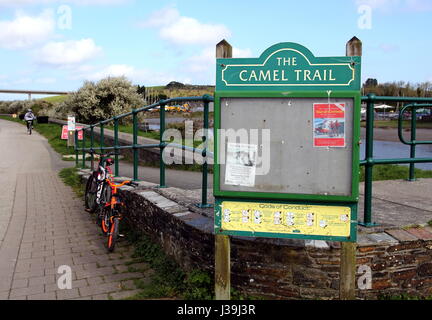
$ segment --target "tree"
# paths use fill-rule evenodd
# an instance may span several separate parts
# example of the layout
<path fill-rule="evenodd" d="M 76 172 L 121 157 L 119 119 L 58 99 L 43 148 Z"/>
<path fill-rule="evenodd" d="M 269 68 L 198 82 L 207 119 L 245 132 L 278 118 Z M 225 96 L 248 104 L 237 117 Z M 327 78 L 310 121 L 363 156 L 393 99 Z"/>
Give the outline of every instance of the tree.
<path fill-rule="evenodd" d="M 119 115 L 130 111 L 143 105 L 144 101 L 141 95 L 137 93 L 136 87 L 128 80 L 124 77 L 108 77 L 96 83 L 87 80 L 82 87 L 76 92 L 71 95 L 61 106 L 64 111 L 75 114 L 77 121 L 87 123 L 93 123 Z M 128 120 L 121 120 L 124 122 Z"/>
<path fill-rule="evenodd" d="M 144 86 L 137 85 L 137 93 L 141 95 L 143 98 L 144 100 L 146 97 L 146 87 Z"/>
<path fill-rule="evenodd" d="M 378 83 L 377 79 L 369 78 L 368 78 L 365 83 L 364 86 L 367 87 L 375 87 L 379 84 Z"/>

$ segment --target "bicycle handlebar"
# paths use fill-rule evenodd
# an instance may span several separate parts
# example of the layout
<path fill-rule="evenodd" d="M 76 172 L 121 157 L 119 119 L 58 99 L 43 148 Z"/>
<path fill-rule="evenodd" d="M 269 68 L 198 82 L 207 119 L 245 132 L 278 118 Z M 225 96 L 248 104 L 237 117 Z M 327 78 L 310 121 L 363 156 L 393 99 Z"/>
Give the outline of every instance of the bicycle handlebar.
<path fill-rule="evenodd" d="M 115 187 L 121 187 L 125 185 L 134 186 L 138 186 L 138 184 L 134 182 L 129 180 L 126 180 L 120 183 L 121 184 L 116 184 L 110 181 L 108 181 L 110 185 L 110 186 Z"/>
<path fill-rule="evenodd" d="M 103 153 L 99 153 L 91 150 L 87 152 L 90 153 L 94 154 L 104 157 L 108 157 L 114 155 L 121 155 L 120 152 L 115 152 Z"/>

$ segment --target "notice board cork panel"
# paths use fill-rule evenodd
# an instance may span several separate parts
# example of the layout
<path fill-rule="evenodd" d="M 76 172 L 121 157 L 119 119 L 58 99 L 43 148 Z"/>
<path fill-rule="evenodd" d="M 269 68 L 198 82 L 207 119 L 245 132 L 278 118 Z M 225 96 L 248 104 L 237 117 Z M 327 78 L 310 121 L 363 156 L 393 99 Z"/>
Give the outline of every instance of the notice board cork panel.
<path fill-rule="evenodd" d="M 219 179 L 221 191 L 293 194 L 347 196 L 352 196 L 353 145 L 354 98 L 319 98 L 220 98 L 220 129 L 231 130 L 237 132 L 246 131 L 250 141 L 245 141 L 237 137 L 234 141 L 226 135 L 222 134 L 218 140 L 218 160 L 220 164 Z M 244 183 L 237 184 L 231 180 L 233 166 L 229 166 L 232 149 L 227 147 L 234 144 L 256 145 L 257 150 L 256 173 L 255 177 Z M 270 135 L 270 148 L 264 145 L 265 128 Z M 258 131 L 258 140 L 250 139 Z"/>

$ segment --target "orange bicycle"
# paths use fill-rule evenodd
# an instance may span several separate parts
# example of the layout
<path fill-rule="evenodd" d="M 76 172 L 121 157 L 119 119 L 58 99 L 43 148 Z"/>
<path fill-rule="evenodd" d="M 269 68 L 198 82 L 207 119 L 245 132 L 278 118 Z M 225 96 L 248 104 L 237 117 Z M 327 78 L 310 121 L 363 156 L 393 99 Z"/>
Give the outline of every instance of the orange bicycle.
<path fill-rule="evenodd" d="M 107 236 L 107 248 L 109 252 L 113 251 L 116 243 L 119 236 L 119 223 L 122 218 L 119 206 L 123 205 L 120 195 L 117 190 L 120 187 L 127 185 L 134 186 L 138 186 L 138 184 L 128 180 L 124 181 L 119 184 L 115 184 L 112 180 L 106 178 L 106 183 L 108 183 L 111 189 L 110 197 L 104 205 L 101 211 L 100 217 L 101 221 L 100 225 L 103 233 Z"/>

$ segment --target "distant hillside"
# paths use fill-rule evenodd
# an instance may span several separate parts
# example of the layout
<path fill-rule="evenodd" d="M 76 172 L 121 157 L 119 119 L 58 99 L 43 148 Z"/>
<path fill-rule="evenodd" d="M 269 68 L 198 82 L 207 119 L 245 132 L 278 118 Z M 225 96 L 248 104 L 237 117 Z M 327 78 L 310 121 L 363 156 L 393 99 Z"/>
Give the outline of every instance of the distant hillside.
<path fill-rule="evenodd" d="M 67 99 L 67 95 L 60 95 L 58 96 L 54 96 L 46 97 L 38 99 L 38 100 L 42 101 L 46 101 L 54 104 L 58 104 L 62 102 L 66 99 Z"/>
<path fill-rule="evenodd" d="M 146 97 L 152 101 L 158 100 L 160 96 L 165 96 L 168 98 L 180 97 L 191 96 L 201 96 L 205 94 L 214 95 L 215 86 L 205 85 L 196 85 L 184 84 L 174 81 L 164 86 L 146 87 Z"/>

